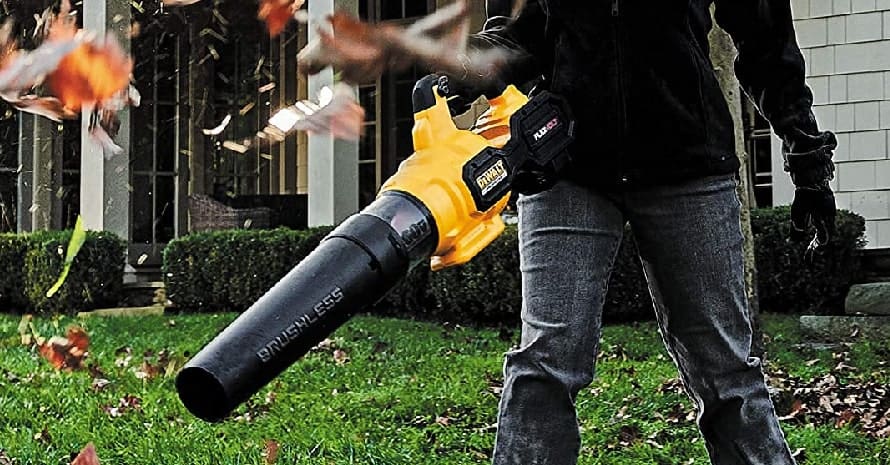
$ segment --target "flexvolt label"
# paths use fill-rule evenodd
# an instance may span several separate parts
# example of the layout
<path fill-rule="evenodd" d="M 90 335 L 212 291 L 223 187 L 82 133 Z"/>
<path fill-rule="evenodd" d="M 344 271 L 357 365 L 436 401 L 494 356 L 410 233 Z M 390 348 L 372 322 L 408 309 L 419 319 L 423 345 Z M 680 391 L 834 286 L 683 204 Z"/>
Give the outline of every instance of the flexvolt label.
<path fill-rule="evenodd" d="M 551 132 L 558 126 L 559 126 L 560 122 L 558 117 L 555 117 L 545 125 L 536 131 L 533 135 L 534 141 L 537 142 L 541 141 L 545 136 Z"/>
<path fill-rule="evenodd" d="M 507 178 L 508 174 L 503 160 L 496 160 L 498 161 L 476 178 L 476 183 L 479 188 L 482 195 L 485 196 Z"/>

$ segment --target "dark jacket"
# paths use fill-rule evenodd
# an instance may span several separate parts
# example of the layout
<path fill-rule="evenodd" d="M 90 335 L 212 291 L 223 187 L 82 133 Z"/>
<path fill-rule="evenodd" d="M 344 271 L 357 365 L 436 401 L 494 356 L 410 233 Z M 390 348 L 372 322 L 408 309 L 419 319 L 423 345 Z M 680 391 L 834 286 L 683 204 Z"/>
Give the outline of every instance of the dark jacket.
<path fill-rule="evenodd" d="M 710 61 L 708 37 L 712 24 L 709 8 L 715 0 L 528 0 L 517 20 L 493 19 L 472 39 L 476 47 L 508 46 L 521 54 L 505 71 L 507 81 L 519 84 L 543 75 L 546 88 L 568 99 L 577 121 L 577 138 L 571 150 L 575 165 L 566 175 L 587 185 L 608 188 L 627 188 L 676 182 L 695 177 L 734 173 L 740 168 L 735 152 L 733 122 Z M 789 0 L 716 0 L 716 20 L 733 38 L 739 51 L 735 70 L 743 86 L 780 136 L 818 133 L 811 110 L 812 95 L 804 82 L 804 62 L 794 36 Z"/>

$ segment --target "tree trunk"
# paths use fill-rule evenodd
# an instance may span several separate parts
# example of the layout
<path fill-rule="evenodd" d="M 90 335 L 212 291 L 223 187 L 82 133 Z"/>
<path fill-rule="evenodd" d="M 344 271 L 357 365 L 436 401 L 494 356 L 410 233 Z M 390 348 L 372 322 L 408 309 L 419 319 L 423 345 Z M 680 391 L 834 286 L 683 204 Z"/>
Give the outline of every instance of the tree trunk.
<path fill-rule="evenodd" d="M 764 353 L 764 345 L 759 313 L 753 236 L 751 228 L 750 213 L 754 200 L 748 155 L 745 148 L 744 131 L 742 119 L 742 99 L 740 85 L 734 73 L 733 63 L 737 53 L 730 35 L 715 25 L 709 37 L 712 63 L 731 112 L 735 129 L 736 153 L 741 163 L 738 193 L 741 204 L 741 223 L 744 240 L 744 255 L 746 291 L 754 334 L 752 351 L 755 356 L 762 357 Z"/>

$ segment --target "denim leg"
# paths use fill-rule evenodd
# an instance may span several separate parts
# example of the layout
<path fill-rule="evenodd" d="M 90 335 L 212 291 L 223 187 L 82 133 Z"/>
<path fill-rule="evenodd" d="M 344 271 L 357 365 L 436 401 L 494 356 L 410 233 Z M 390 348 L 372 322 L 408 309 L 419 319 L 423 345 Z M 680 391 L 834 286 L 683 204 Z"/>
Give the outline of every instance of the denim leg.
<path fill-rule="evenodd" d="M 713 465 L 790 465 L 794 463 L 780 427 L 766 387 L 759 359 L 750 356 L 752 337 L 744 283 L 742 237 L 740 225 L 740 207 L 736 193 L 736 182 L 731 176 L 699 180 L 677 186 L 664 187 L 626 195 L 627 215 L 637 241 L 665 344 L 678 366 L 682 379 L 698 407 L 698 422 Z"/>
<path fill-rule="evenodd" d="M 592 381 L 601 328 L 601 312 L 609 274 L 622 237 L 624 220 L 618 208 L 607 198 L 568 182 L 561 182 L 544 193 L 520 198 L 519 205 L 520 264 L 522 275 L 522 331 L 520 349 L 507 353 L 504 367 L 505 382 L 500 405 L 496 442 L 493 461 L 494 465 L 572 465 L 576 463 L 580 447 L 580 437 L 574 401 L 578 392 Z"/>

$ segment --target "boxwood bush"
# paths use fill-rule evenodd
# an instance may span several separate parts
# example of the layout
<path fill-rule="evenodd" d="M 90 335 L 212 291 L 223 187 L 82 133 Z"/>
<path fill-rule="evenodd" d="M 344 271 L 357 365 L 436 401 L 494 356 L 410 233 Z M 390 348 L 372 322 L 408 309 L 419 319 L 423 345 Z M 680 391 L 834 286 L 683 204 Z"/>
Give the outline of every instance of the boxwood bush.
<path fill-rule="evenodd" d="M 30 308 L 25 288 L 24 273 L 24 264 L 29 244 L 27 236 L 7 233 L 0 235 L 0 267 L 3 271 L 0 275 L 0 311 L 22 312 Z"/>
<path fill-rule="evenodd" d="M 185 310 L 244 310 L 311 251 L 330 228 L 302 231 L 227 231 L 186 236 L 171 243 L 165 252 L 164 268 L 168 294 L 174 303 Z M 847 290 L 859 277 L 860 266 L 855 251 L 863 245 L 864 219 L 849 212 L 839 212 L 838 237 L 831 248 L 813 264 L 804 263 L 803 254 L 806 244 L 788 242 L 788 208 L 756 210 L 752 215 L 762 310 L 775 312 L 796 313 L 840 313 Z M 374 310 L 379 313 L 461 323 L 516 324 L 521 306 L 521 287 L 516 226 L 508 226 L 504 233 L 470 262 L 461 266 L 435 272 L 421 266 L 412 271 Z M 642 272 L 632 234 L 629 228 L 618 254 L 604 305 L 604 317 L 608 322 L 647 319 L 653 316 L 651 301 Z"/>
<path fill-rule="evenodd" d="M 188 235 L 171 242 L 164 251 L 163 270 L 167 296 L 178 308 L 190 311 L 242 311 L 246 309 L 315 248 L 331 228 L 318 228 L 302 231 L 281 228 L 272 230 L 232 230 L 208 232 Z"/>
<path fill-rule="evenodd" d="M 865 219 L 848 211 L 839 211 L 837 221 L 837 237 L 830 245 L 828 250 L 811 263 L 805 263 L 804 254 L 807 243 L 796 243 L 789 241 L 790 227 L 790 209 L 785 206 L 771 209 L 760 209 L 752 211 L 752 227 L 755 237 L 755 258 L 757 266 L 758 288 L 761 310 L 781 313 L 842 314 L 845 297 L 851 285 L 857 282 L 862 276 L 861 262 L 856 251 L 864 246 Z"/>
<path fill-rule="evenodd" d="M 58 313 L 72 315 L 80 311 L 115 305 L 120 301 L 123 279 L 123 266 L 125 262 L 126 243 L 112 233 L 88 231 L 86 240 L 75 259 L 65 282 L 56 294 L 51 297 L 46 297 L 46 292 L 56 282 L 62 271 L 67 247 L 72 231 L 49 231 L 24 236 L 29 244 L 24 261 L 24 287 L 31 309 L 40 314 L 54 314 Z"/>

